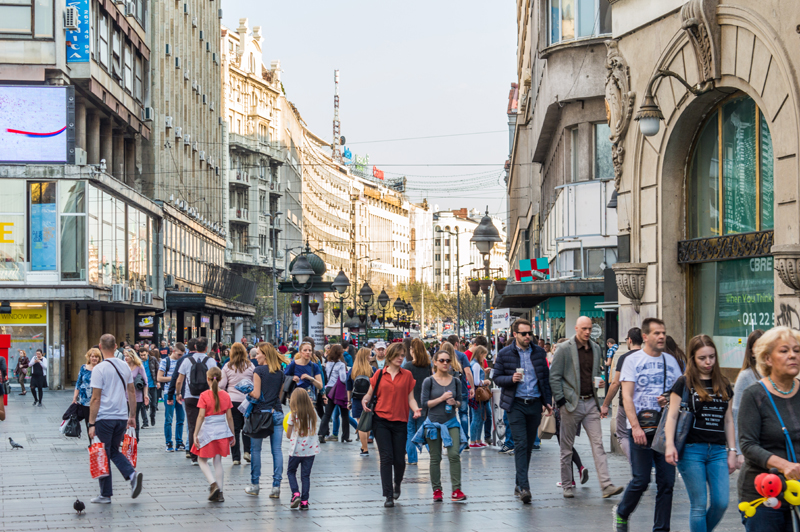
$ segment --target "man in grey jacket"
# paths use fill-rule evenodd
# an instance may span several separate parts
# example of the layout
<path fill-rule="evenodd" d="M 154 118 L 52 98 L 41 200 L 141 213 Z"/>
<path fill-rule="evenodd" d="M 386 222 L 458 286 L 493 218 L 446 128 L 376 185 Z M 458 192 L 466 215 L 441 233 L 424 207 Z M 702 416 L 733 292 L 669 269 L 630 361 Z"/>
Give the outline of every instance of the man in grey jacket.
<path fill-rule="evenodd" d="M 623 487 L 614 486 L 611 482 L 606 455 L 603 447 L 600 414 L 600 406 L 592 379 L 602 376 L 603 365 L 599 346 L 591 341 L 592 323 L 590 318 L 581 316 L 577 321 L 575 328 L 576 334 L 567 341 L 559 344 L 554 354 L 550 370 L 550 384 L 554 400 L 560 412 L 561 421 L 560 434 L 560 466 L 564 498 L 574 498 L 574 490 L 572 484 L 572 456 L 575 437 L 578 427 L 582 424 L 589 438 L 596 468 L 604 499 L 623 492 Z M 604 382 L 599 380 L 599 386 L 604 386 Z"/>

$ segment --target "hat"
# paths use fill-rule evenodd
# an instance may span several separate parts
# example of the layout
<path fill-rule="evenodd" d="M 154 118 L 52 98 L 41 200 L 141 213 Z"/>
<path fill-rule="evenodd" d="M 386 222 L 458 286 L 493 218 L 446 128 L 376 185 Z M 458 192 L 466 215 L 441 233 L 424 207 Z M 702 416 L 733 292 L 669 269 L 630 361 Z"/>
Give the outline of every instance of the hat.
<path fill-rule="evenodd" d="M 383 341 L 379 341 L 375 344 L 374 348 L 377 349 L 385 349 L 386 347 L 386 343 Z"/>

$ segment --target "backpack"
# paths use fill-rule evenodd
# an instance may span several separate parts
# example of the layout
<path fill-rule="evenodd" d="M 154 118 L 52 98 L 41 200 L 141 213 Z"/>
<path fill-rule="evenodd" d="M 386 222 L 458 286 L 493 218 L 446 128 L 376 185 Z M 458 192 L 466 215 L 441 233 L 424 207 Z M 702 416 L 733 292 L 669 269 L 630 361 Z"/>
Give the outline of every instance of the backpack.
<path fill-rule="evenodd" d="M 355 400 L 361 400 L 366 395 L 369 390 L 370 384 L 370 378 L 364 375 L 362 375 L 353 380 L 352 399 Z"/>
<path fill-rule="evenodd" d="M 203 392 L 209 389 L 206 377 L 206 375 L 208 368 L 206 364 L 210 357 L 206 357 L 201 361 L 197 361 L 193 355 L 190 359 L 192 366 L 190 370 L 190 376 L 189 389 L 191 394 L 198 397 Z"/>

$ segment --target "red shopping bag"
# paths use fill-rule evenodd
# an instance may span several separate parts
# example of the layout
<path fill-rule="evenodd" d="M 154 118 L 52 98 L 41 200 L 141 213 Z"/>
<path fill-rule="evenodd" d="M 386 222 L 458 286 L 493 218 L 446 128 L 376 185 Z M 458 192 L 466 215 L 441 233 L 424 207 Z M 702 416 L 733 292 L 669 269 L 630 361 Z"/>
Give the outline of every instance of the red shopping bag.
<path fill-rule="evenodd" d="M 90 472 L 93 479 L 103 478 L 109 475 L 109 466 L 106 452 L 103 444 L 96 436 L 89 447 L 90 468 Z"/>
<path fill-rule="evenodd" d="M 132 428 L 128 428 L 122 442 L 121 449 L 122 454 L 126 457 L 134 468 L 136 468 L 138 443 L 135 434 L 135 430 Z"/>

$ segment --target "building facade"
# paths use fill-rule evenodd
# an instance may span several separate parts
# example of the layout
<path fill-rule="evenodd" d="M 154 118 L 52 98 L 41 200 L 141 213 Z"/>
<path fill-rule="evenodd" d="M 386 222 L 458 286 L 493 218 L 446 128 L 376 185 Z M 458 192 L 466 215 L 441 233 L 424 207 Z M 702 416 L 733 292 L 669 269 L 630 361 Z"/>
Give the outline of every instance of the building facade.
<path fill-rule="evenodd" d="M 614 267 L 620 292 L 620 328 L 639 324 L 645 317 L 656 316 L 666 320 L 668 333 L 684 344 L 695 334 L 709 334 L 717 344 L 723 369 L 731 375 L 741 366 L 747 337 L 754 329 L 767 329 L 777 324 L 799 328 L 796 264 L 800 257 L 797 234 L 800 212 L 798 205 L 798 167 L 800 99 L 797 55 L 792 53 L 797 37 L 794 21 L 800 13 L 798 6 L 775 0 L 759 2 L 699 0 L 652 3 L 627 0 L 612 1 L 614 42 L 609 48 L 607 86 L 618 193 L 619 263 Z M 681 78 L 659 76 L 660 69 L 668 69 Z M 659 121 L 654 104 L 664 118 Z"/>
<path fill-rule="evenodd" d="M 410 230 L 409 237 L 409 278 L 411 282 L 421 283 L 427 286 L 433 286 L 433 251 L 434 247 L 433 226 L 433 212 L 426 199 L 420 204 L 411 203 L 409 207 L 409 226 Z"/>

